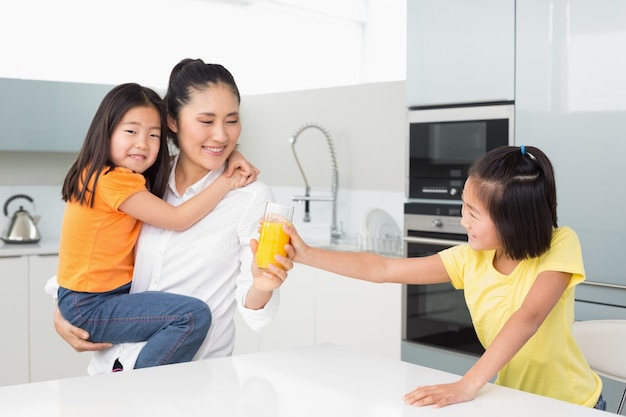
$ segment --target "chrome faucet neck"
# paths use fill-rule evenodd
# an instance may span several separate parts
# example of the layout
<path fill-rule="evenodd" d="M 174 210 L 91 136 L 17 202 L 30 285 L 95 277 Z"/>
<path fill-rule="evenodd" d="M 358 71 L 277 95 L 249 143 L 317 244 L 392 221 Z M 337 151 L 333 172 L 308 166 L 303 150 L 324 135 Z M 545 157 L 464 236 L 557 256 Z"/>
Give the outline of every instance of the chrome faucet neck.
<path fill-rule="evenodd" d="M 305 183 L 305 196 L 301 197 L 292 196 L 293 201 L 305 202 L 305 207 L 304 222 L 310 222 L 309 203 L 312 201 L 332 201 L 331 244 L 336 244 L 343 235 L 341 227 L 337 225 L 337 206 L 338 184 L 338 173 L 337 164 L 334 146 L 331 137 L 327 130 L 318 124 L 313 123 L 309 123 L 298 129 L 293 136 L 288 139 L 291 144 L 293 154 L 301 174 Z M 319 130 L 324 136 L 328 145 L 330 153 L 332 169 L 331 198 L 315 198 L 310 196 L 310 187 L 295 150 L 295 144 L 299 136 L 306 130 L 311 128 Z"/>

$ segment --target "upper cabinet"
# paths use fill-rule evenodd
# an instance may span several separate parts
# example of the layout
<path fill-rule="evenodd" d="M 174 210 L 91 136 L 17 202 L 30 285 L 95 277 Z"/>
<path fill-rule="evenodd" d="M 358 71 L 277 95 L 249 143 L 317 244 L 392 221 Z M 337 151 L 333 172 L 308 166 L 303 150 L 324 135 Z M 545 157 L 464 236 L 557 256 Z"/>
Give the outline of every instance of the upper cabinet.
<path fill-rule="evenodd" d="M 517 1 L 517 27 L 515 129 L 516 143 L 537 146 L 547 154 L 555 168 L 558 191 L 558 224 L 570 226 L 577 232 L 582 246 L 587 278 L 586 283 L 595 282 L 605 285 L 601 300 L 610 305 L 624 305 L 624 296 L 611 284 L 626 288 L 626 277 L 622 263 L 626 238 L 626 224 L 623 220 L 626 197 L 622 194 L 624 157 L 626 150 L 626 60 L 624 52 L 626 45 L 626 3 L 622 0 L 607 0 L 583 1 L 553 0 L 549 2 L 535 1 Z M 588 297 L 600 298 L 600 294 L 591 294 L 586 285 L 576 289 L 577 300 Z M 590 213 L 602 213 L 591 218 Z"/>
<path fill-rule="evenodd" d="M 77 152 L 81 147 L 92 119 L 102 99 L 113 86 L 107 85 L 0 78 L 0 124 L 3 128 L 0 134 L 0 151 L 38 151 Z"/>
<path fill-rule="evenodd" d="M 407 0 L 407 90 L 406 103 L 409 108 L 413 107 L 481 102 L 514 101 L 515 65 L 515 0 Z"/>

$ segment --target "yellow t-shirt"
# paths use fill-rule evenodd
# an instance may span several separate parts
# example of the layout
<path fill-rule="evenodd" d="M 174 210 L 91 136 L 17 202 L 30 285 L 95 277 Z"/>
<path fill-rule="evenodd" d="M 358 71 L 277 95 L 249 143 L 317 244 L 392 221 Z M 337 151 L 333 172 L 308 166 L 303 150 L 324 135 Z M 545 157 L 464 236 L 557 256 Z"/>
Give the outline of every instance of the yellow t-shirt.
<path fill-rule="evenodd" d="M 593 408 L 602 390 L 602 380 L 592 371 L 574 339 L 571 330 L 574 319 L 574 287 L 586 278 L 578 235 L 570 228 L 562 227 L 554 230 L 550 250 L 538 257 L 521 261 L 510 275 L 501 274 L 493 266 L 494 251 L 474 251 L 467 245 L 449 248 L 439 253 L 453 286 L 458 289 L 464 289 L 464 294 L 478 338 L 484 347 L 488 347 L 511 316 L 522 304 L 538 274 L 543 271 L 559 271 L 573 274 L 570 283 L 564 293 L 537 331 L 514 357 L 498 372 L 497 384 Z"/>
<path fill-rule="evenodd" d="M 146 190 L 145 178 L 141 175 L 124 168 L 116 168 L 109 171 L 104 170 L 98 181 L 93 207 L 72 201 L 66 204 L 61 233 L 57 279 L 60 286 L 72 290 L 82 292 L 106 292 L 131 282 L 134 262 L 134 248 L 141 226 L 140 221 L 118 210 L 121 203 L 132 194 Z"/>

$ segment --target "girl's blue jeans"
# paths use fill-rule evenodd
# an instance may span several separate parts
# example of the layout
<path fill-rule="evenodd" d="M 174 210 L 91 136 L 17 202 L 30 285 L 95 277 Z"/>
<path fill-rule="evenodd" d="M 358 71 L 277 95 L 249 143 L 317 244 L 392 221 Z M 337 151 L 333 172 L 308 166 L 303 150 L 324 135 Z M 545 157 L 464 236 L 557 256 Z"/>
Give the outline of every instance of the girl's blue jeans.
<path fill-rule="evenodd" d="M 599 398 L 594 408 L 599 410 L 606 411 L 607 405 L 606 401 L 603 398 L 602 394 L 600 394 Z"/>
<path fill-rule="evenodd" d="M 58 293 L 58 306 L 64 318 L 74 325 L 90 333 L 90 341 L 116 343 L 147 341 L 136 361 L 135 368 L 141 368 L 190 361 L 201 346 L 210 327 L 212 316 L 209 308 L 206 303 L 193 297 L 163 292 L 152 291 L 129 294 L 130 283 L 115 290 L 104 293 L 92 293 L 76 292 L 60 287 Z"/>

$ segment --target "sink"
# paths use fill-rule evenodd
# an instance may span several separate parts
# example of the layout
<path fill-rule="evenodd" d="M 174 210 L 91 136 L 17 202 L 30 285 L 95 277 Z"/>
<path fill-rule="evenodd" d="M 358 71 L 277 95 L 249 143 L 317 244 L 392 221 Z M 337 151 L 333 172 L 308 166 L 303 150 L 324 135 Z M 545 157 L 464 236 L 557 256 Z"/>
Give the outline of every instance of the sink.
<path fill-rule="evenodd" d="M 326 243 L 326 244 L 317 245 L 315 244 L 311 244 L 310 246 L 318 248 L 337 251 L 352 252 L 356 252 L 360 251 L 357 245 L 355 244 L 348 243 L 344 243 L 330 244 Z"/>
<path fill-rule="evenodd" d="M 355 252 L 359 251 L 359 247 L 356 243 L 348 241 L 341 241 L 337 243 L 331 244 L 329 238 L 313 237 L 306 237 L 306 235 L 303 239 L 307 244 L 312 247 L 330 250 L 340 251 Z"/>

